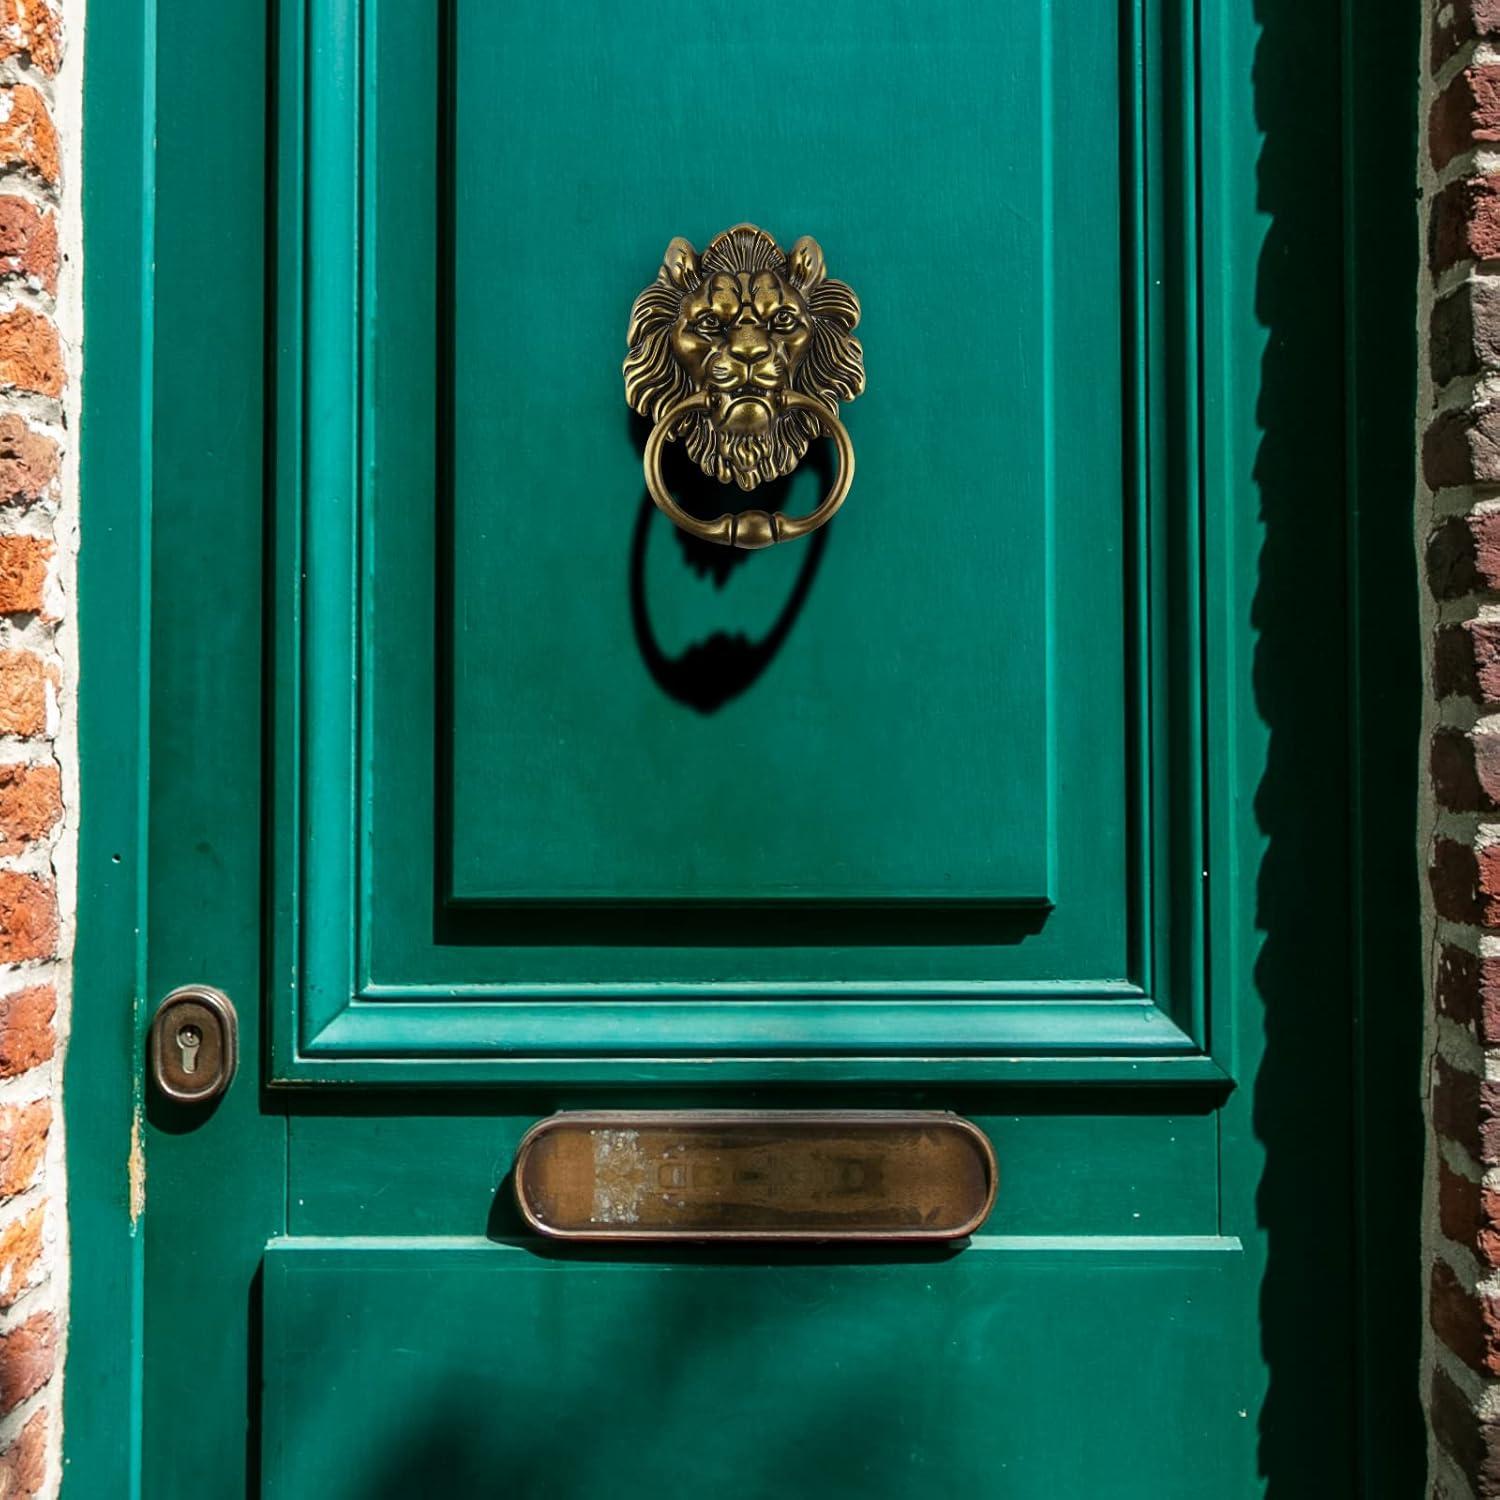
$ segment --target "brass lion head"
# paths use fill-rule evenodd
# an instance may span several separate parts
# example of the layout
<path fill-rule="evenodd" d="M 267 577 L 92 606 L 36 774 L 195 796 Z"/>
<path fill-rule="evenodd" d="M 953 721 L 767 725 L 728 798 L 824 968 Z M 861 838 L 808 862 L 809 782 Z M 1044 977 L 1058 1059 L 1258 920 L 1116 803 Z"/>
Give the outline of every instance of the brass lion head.
<path fill-rule="evenodd" d="M 624 373 L 627 400 L 633 409 L 654 423 L 683 398 L 705 393 L 707 405 L 684 416 L 671 436 L 684 438 L 686 451 L 706 475 L 749 491 L 765 481 L 791 473 L 821 429 L 814 414 L 785 404 L 788 391 L 815 398 L 837 413 L 838 403 L 856 398 L 866 385 L 861 344 L 852 336 L 860 317 L 859 301 L 847 284 L 827 276 L 821 247 L 806 235 L 784 253 L 768 233 L 743 223 L 717 235 L 700 256 L 684 238 L 671 239 L 656 279 L 638 297 L 631 313 Z"/>

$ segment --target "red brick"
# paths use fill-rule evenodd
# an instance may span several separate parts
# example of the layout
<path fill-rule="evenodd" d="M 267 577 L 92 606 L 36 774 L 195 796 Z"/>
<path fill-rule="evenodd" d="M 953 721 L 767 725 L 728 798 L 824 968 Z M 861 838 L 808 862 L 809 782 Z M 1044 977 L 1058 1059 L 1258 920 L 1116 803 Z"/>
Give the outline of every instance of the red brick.
<path fill-rule="evenodd" d="M 1436 1131 L 1461 1146 L 1477 1161 L 1481 1159 L 1480 1080 L 1472 1074 L 1456 1069 L 1439 1055 L 1433 1067 L 1431 1107 L 1433 1124 Z"/>
<path fill-rule="evenodd" d="M 1444 600 L 1460 598 L 1479 591 L 1483 585 L 1479 574 L 1477 544 L 1471 516 L 1454 516 L 1442 520 L 1429 532 L 1424 549 L 1425 571 L 1429 590 L 1435 599 Z"/>
<path fill-rule="evenodd" d="M 1468 278 L 1435 305 L 1430 322 L 1429 355 L 1434 384 L 1441 386 L 1459 377 L 1474 375 L 1500 367 L 1500 282 L 1490 276 Z"/>
<path fill-rule="evenodd" d="M 1480 1191 L 1478 1237 L 1475 1245 L 1480 1258 L 1490 1267 L 1500 1267 L 1500 1192 L 1484 1186 Z"/>
<path fill-rule="evenodd" d="M 13 1220 L 0 1230 L 0 1308 L 10 1308 L 33 1283 L 41 1260 L 45 1214 L 45 1205 L 38 1205 L 22 1216 Z"/>
<path fill-rule="evenodd" d="M 1479 1160 L 1486 1168 L 1500 1164 L 1500 1084 L 1485 1079 L 1479 1086 Z"/>
<path fill-rule="evenodd" d="M 1480 905 L 1480 923 L 1489 929 L 1500 927 L 1500 843 L 1488 841 L 1476 844 L 1476 859 Z"/>
<path fill-rule="evenodd" d="M 1477 1245 L 1480 1231 L 1480 1183 L 1454 1171 L 1440 1158 L 1438 1164 L 1438 1197 L 1440 1226 L 1443 1234 L 1450 1240 L 1472 1250 Z"/>
<path fill-rule="evenodd" d="M 1428 585 L 1434 596 L 1440 599 L 1453 599 L 1476 593 L 1500 591 L 1500 511 L 1485 510 L 1448 518 L 1439 523 L 1429 535 L 1426 547 L 1426 568 Z"/>
<path fill-rule="evenodd" d="M 25 1104 L 0 1107 L 0 1197 L 10 1197 L 32 1185 L 41 1166 L 51 1122 L 51 1104 L 44 1099 Z"/>
<path fill-rule="evenodd" d="M 1473 924 L 1480 920 L 1482 906 L 1479 889 L 1478 861 L 1474 850 L 1469 844 L 1446 838 L 1437 838 L 1433 843 L 1428 875 L 1435 908 L 1438 916 L 1453 922 Z"/>
<path fill-rule="evenodd" d="M 1434 792 L 1440 806 L 1453 811 L 1495 811 L 1500 790 L 1500 735 L 1462 730 L 1452 726 L 1441 726 L 1433 732 L 1429 750 L 1429 767 Z"/>
<path fill-rule="evenodd" d="M 30 85 L 21 84 L 0 90 L 0 168 L 33 173 L 48 185 L 57 185 L 60 175 L 60 157 L 57 133 L 43 97 Z"/>
<path fill-rule="evenodd" d="M 15 278 L 56 295 L 59 264 L 59 250 L 55 214 L 40 210 L 25 199 L 12 196 L 0 196 L 0 275 Z"/>
<path fill-rule="evenodd" d="M 0 1077 L 16 1076 L 50 1059 L 55 1051 L 55 1031 L 56 995 L 53 986 L 44 984 L 25 987 L 0 998 Z"/>
<path fill-rule="evenodd" d="M 0 56 L 13 58 L 23 65 L 29 64 L 48 76 L 55 75 L 61 62 L 62 33 L 60 9 L 50 0 L 0 0 Z"/>
<path fill-rule="evenodd" d="M 1500 959 L 1485 957 L 1480 962 L 1479 1005 L 1479 1038 L 1486 1046 L 1500 1046 Z"/>
<path fill-rule="evenodd" d="M 51 1313 L 36 1314 L 8 1332 L 0 1333 L 0 1416 L 7 1414 L 42 1387 L 52 1376 L 55 1365 L 56 1330 Z"/>
<path fill-rule="evenodd" d="M 1442 1056 L 1437 1056 L 1433 1068 L 1431 1105 L 1434 1130 L 1464 1149 L 1484 1168 L 1500 1164 L 1500 1083 L 1482 1079 L 1448 1063 Z"/>
<path fill-rule="evenodd" d="M 1459 1026 L 1474 1028 L 1478 1017 L 1481 961 L 1477 954 L 1455 944 L 1446 944 L 1439 951 L 1435 966 L 1434 987 L 1434 1000 L 1437 1011 Z"/>
<path fill-rule="evenodd" d="M 49 879 L 12 871 L 0 871 L 0 965 L 54 956 L 58 931 L 58 914 L 55 887 Z"/>
<path fill-rule="evenodd" d="M 1428 486 L 1434 490 L 1480 482 L 1486 483 L 1500 480 L 1500 408 L 1491 403 L 1444 411 L 1428 427 L 1423 440 L 1423 472 Z"/>
<path fill-rule="evenodd" d="M 1500 67 L 1475 63 L 1455 76 L 1433 104 L 1429 114 L 1428 145 L 1433 168 L 1440 170 L 1455 156 L 1475 146 L 1500 141 Z"/>
<path fill-rule="evenodd" d="M 1461 624 L 1438 626 L 1434 632 L 1432 667 L 1434 696 L 1440 699 L 1454 696 L 1475 699 L 1479 697 L 1473 647 L 1469 631 Z"/>
<path fill-rule="evenodd" d="M 55 441 L 27 426 L 23 418 L 13 413 L 0 413 L 0 504 L 27 507 L 54 494 L 60 468 L 60 455 Z"/>
<path fill-rule="evenodd" d="M 45 589 L 48 573 L 48 563 L 53 551 L 52 543 L 44 538 L 25 535 L 0 535 L 0 614 L 45 614 Z"/>
<path fill-rule="evenodd" d="M 1434 634 L 1433 685 L 1437 697 L 1459 696 L 1476 702 L 1500 701 L 1500 634 L 1500 620 L 1469 620 L 1461 623 L 1440 627 Z"/>
<path fill-rule="evenodd" d="M 1468 1291 L 1448 1264 L 1440 1259 L 1434 1263 L 1429 1284 L 1429 1323 L 1450 1350 L 1478 1373 L 1488 1376 L 1500 1376 L 1500 1307 L 1494 1298 Z"/>
<path fill-rule="evenodd" d="M 62 814 L 60 775 L 57 766 L 51 763 L 32 765 L 0 763 L 0 855 L 13 855 L 21 852 L 30 844 L 47 837 L 55 827 Z"/>
<path fill-rule="evenodd" d="M 7 1449 L 0 1456 L 0 1500 L 27 1500 L 41 1493 L 46 1475 L 47 1412 L 38 1409 L 31 1417 Z"/>
<path fill-rule="evenodd" d="M 1473 1252 L 1484 1265 L 1492 1269 L 1500 1265 L 1500 1193 L 1454 1170 L 1440 1156 L 1438 1160 L 1438 1180 L 1437 1189 L 1440 1229 L 1447 1239 Z"/>
<path fill-rule="evenodd" d="M 45 734 L 47 727 L 47 684 L 56 682 L 55 673 L 34 653 L 22 650 L 0 651 L 0 734 L 28 738 Z"/>
<path fill-rule="evenodd" d="M 0 316 L 0 387 L 9 387 L 45 396 L 55 397 L 61 395 L 66 380 L 61 342 L 56 326 L 50 318 L 22 306 Z"/>
<path fill-rule="evenodd" d="M 1433 1435 L 1473 1487 L 1478 1500 L 1493 1500 L 1500 1495 L 1500 1429 L 1495 1424 L 1482 1421 L 1472 1402 L 1440 1365 L 1433 1372 L 1428 1409 Z"/>
<path fill-rule="evenodd" d="M 1500 183 L 1488 177 L 1468 177 L 1451 183 L 1438 194 L 1433 203 L 1428 234 L 1429 268 L 1436 274 L 1466 259 L 1485 262 L 1500 258 Z"/>
<path fill-rule="evenodd" d="M 1432 37 L 1431 65 L 1435 71 L 1460 47 L 1476 38 L 1500 35 L 1500 0 L 1452 0 L 1451 5 L 1442 0 L 1433 0 L 1436 14 Z"/>
<path fill-rule="evenodd" d="M 1470 278 L 1434 305 L 1429 326 L 1429 361 L 1434 384 L 1440 387 L 1461 376 L 1476 374 L 1482 365 L 1476 346 L 1475 310 L 1475 287 L 1484 284 Z"/>
<path fill-rule="evenodd" d="M 1473 513 L 1465 518 L 1468 529 L 1473 539 L 1475 571 L 1478 583 L 1484 590 L 1500 590 L 1500 511 L 1487 510 Z"/>
<path fill-rule="evenodd" d="M 1450 943 L 1442 948 L 1437 959 L 1435 981 L 1435 1002 L 1439 1012 L 1461 1026 L 1476 1027 L 1479 1040 L 1488 1046 L 1500 1046 L 1500 958 L 1489 956 L 1482 957 Z"/>

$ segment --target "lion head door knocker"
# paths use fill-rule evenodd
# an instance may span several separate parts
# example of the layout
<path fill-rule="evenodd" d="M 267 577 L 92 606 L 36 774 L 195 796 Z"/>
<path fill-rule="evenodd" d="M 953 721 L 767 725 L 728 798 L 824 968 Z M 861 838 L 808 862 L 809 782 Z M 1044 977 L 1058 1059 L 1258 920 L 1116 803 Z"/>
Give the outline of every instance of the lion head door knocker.
<path fill-rule="evenodd" d="M 655 424 L 644 450 L 645 479 L 653 501 L 678 527 L 706 541 L 751 550 L 807 535 L 831 519 L 848 494 L 854 471 L 853 447 L 838 414 L 838 403 L 855 399 L 865 388 L 862 348 L 854 335 L 861 305 L 849 286 L 826 275 L 823 251 L 805 235 L 786 253 L 764 231 L 744 223 L 717 235 L 700 256 L 683 237 L 670 240 L 657 279 L 640 294 L 632 308 L 624 373 L 627 402 Z M 688 515 L 667 490 L 661 472 L 662 443 L 682 438 L 687 453 L 707 475 L 750 492 L 763 482 L 792 473 L 820 432 L 834 440 L 840 467 L 831 489 L 813 513 L 797 518 L 754 509 L 703 521 Z"/>

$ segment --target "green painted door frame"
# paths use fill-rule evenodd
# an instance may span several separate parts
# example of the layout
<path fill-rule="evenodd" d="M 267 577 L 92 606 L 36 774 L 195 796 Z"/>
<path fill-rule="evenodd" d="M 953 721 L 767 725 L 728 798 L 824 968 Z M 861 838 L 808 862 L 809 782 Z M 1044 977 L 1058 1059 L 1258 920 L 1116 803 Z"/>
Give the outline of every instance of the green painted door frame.
<path fill-rule="evenodd" d="M 198 1474 L 202 1493 L 239 1494 L 258 1487 L 260 1434 L 247 1418 L 243 1451 L 168 1421 L 145 1357 L 149 1245 L 192 1244 L 177 1290 L 209 1336 L 193 1345 L 198 1390 L 255 1391 L 261 1358 L 298 1359 L 282 1323 L 263 1355 L 238 1309 L 198 1297 L 232 1266 L 259 1306 L 263 1247 L 295 1230 L 302 1243 L 272 1254 L 263 1294 L 293 1312 L 344 1251 L 314 1244 L 320 1226 L 351 1223 L 349 1205 L 290 1205 L 286 1184 L 316 1161 L 356 1195 L 371 1171 L 337 1123 L 368 1112 L 378 1151 L 380 1097 L 342 1095 L 299 1116 L 261 1077 L 370 1084 L 368 1040 L 321 1058 L 297 1049 L 280 1002 L 260 1007 L 278 972 L 265 936 L 286 916 L 264 855 L 302 830 L 267 826 L 264 772 L 279 727 L 262 667 L 283 646 L 265 567 L 287 538 L 271 524 L 289 422 L 282 411 L 297 335 L 271 318 L 268 293 L 297 249 L 265 227 L 299 206 L 273 168 L 288 147 L 287 99 L 305 96 L 304 55 L 277 32 L 275 5 L 122 0 L 91 15 L 85 109 L 86 302 L 80 603 L 83 808 L 76 988 L 66 1087 L 72 1241 L 72 1325 L 66 1381 L 66 1492 L 80 1496 L 163 1493 L 161 1475 Z M 1207 825 L 1236 823 L 1241 856 L 1209 896 L 1227 916 L 1213 963 L 1261 998 L 1265 1033 L 1224 1064 L 1241 1086 L 1213 1127 L 1238 1137 L 1260 1175 L 1228 1186 L 1257 1212 L 1244 1226 L 1269 1318 L 1258 1345 L 1271 1379 L 1258 1430 L 1259 1463 L 1273 1493 L 1296 1493 L 1295 1464 L 1310 1492 L 1402 1496 L 1416 1492 L 1420 989 L 1413 828 L 1419 670 L 1411 547 L 1416 19 L 1281 0 L 1206 0 L 1167 8 L 1178 48 L 1203 47 L 1199 140 L 1179 178 L 1197 195 L 1175 254 L 1210 267 L 1223 296 L 1202 332 L 1201 371 L 1172 401 L 1203 416 L 1203 466 L 1256 477 L 1261 509 L 1224 520 L 1220 571 L 1196 622 L 1225 636 L 1208 706 L 1189 718 L 1226 724 L 1234 749 L 1200 809 Z M 140 1043 L 155 1000 L 190 979 L 216 983 L 242 999 L 244 1073 L 193 1145 L 192 1175 L 132 1176 L 147 1126 Z M 1308 1461 L 1325 1414 L 1297 1385 L 1298 1298 L 1346 1298 L 1355 1376 L 1347 1447 Z M 1354 1273 L 1327 1241 L 1315 1147 L 1353 1161 Z M 1352 991 L 1353 1024 L 1330 1039 L 1298 1026 L 1295 998 L 1318 973 Z M 534 1067 L 523 1094 L 481 1108 L 518 1118 L 554 1107 L 557 1079 Z M 445 1150 L 481 1149 L 437 1110 L 401 1125 Z M 968 1065 L 944 1102 L 997 1111 Z M 373 1272 L 405 1296 L 398 1244 Z M 465 1246 L 441 1270 L 464 1286 L 466 1257 L 493 1255 Z M 922 1059 L 880 1080 L 943 1076 Z M 1204 1019 L 1191 1005 L 1166 1019 L 1189 1035 Z M 881 1289 L 897 1322 L 905 1305 L 897 1275 Z M 171 1431 L 185 1456 L 168 1464 L 152 1445 Z M 1094 1088 L 1124 1076 L 1104 1067 L 1073 1079 Z M 167 1137 L 184 1126 L 154 1109 L 149 1129 Z M 440 1226 L 444 1205 L 414 1189 L 413 1200 Z M 1179 1060 L 1221 1079 L 1218 1056 Z M 1333 1100 L 1332 1116 L 1282 1104 Z M 318 12 L 336 34 L 343 6 Z M 492 1317 L 515 1312 L 497 1292 Z"/>

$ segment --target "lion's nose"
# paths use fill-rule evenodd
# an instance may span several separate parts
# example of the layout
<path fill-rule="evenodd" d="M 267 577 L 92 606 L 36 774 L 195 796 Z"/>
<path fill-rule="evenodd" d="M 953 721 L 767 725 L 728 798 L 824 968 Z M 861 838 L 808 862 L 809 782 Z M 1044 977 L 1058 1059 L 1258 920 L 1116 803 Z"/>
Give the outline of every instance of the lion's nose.
<path fill-rule="evenodd" d="M 742 328 L 734 331 L 729 342 L 730 351 L 734 357 L 748 366 L 753 365 L 770 353 L 770 344 L 763 331 L 755 328 Z"/>

